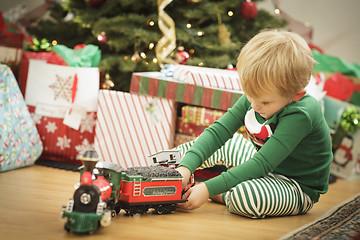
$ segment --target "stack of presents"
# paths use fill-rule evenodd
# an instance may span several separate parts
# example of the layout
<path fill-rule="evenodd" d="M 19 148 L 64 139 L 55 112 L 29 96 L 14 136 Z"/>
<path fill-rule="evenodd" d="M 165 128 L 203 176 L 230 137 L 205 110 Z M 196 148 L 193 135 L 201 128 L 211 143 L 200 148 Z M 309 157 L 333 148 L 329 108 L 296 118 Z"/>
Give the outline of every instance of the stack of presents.
<path fill-rule="evenodd" d="M 31 52 L 23 51 L 23 44 L 13 45 L 14 41 L 6 40 L 9 36 L 16 38 L 23 38 L 23 34 L 16 32 L 0 33 L 1 66 L 0 71 L 0 172 L 31 165 L 38 159 L 43 159 L 76 164 L 80 164 L 79 158 L 85 150 L 96 149 L 101 160 L 118 164 L 125 168 L 136 166 L 145 166 L 153 164 L 148 156 L 157 152 L 172 148 L 182 143 L 196 139 L 204 130 L 223 115 L 236 101 L 243 94 L 236 71 L 181 65 L 172 66 L 169 71 L 133 73 L 129 93 L 110 90 L 100 89 L 100 74 L 97 66 L 101 58 L 101 51 L 94 45 L 82 45 L 72 49 L 59 45 L 55 46 L 49 52 Z M 334 160 L 332 168 L 333 173 L 345 178 L 360 177 L 360 130 L 345 128 L 343 115 L 354 109 L 359 112 L 360 68 L 355 64 L 348 64 L 337 58 L 314 52 L 314 56 L 320 64 L 316 68 L 308 92 L 315 94 L 324 107 L 324 113 L 334 138 Z M 324 91 L 329 91 L 325 97 Z M 342 90 L 343 85 L 348 88 Z M 238 130 L 243 133 L 243 129 Z"/>

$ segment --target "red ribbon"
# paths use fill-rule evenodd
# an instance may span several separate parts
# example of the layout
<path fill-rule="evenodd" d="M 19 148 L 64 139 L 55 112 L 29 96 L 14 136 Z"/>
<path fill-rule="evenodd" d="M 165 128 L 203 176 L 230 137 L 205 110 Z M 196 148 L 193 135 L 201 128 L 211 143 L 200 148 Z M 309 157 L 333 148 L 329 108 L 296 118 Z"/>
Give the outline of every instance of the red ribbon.
<path fill-rule="evenodd" d="M 77 74 L 75 74 L 74 79 L 73 85 L 72 88 L 72 103 L 73 105 L 76 96 L 77 88 L 78 79 Z M 69 112 L 70 115 L 72 111 L 72 107 Z"/>

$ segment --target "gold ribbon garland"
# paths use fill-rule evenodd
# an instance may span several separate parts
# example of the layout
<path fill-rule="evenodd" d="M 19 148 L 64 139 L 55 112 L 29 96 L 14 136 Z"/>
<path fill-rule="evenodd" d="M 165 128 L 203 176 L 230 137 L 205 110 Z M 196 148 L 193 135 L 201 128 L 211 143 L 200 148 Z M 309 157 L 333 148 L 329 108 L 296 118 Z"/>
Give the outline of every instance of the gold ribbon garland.
<path fill-rule="evenodd" d="M 158 24 L 161 31 L 163 33 L 163 37 L 160 39 L 156 45 L 155 50 L 156 56 L 159 64 L 162 69 L 164 67 L 162 63 L 174 63 L 174 60 L 170 58 L 167 58 L 170 53 L 176 48 L 176 43 L 175 24 L 173 20 L 164 10 L 166 6 L 172 2 L 172 0 L 158 0 Z"/>

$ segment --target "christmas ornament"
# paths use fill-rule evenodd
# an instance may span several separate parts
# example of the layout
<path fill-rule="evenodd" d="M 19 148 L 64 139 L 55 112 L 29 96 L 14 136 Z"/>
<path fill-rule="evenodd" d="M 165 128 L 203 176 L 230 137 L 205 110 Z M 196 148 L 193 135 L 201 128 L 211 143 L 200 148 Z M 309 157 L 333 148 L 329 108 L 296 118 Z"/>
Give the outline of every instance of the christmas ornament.
<path fill-rule="evenodd" d="M 242 17 L 246 19 L 252 19 L 256 16 L 258 11 L 255 3 L 249 0 L 245 0 L 241 5 L 239 10 Z"/>
<path fill-rule="evenodd" d="M 163 63 L 170 63 L 175 62 L 167 56 L 176 48 L 176 46 L 175 24 L 172 18 L 164 11 L 165 7 L 170 4 L 173 0 L 158 0 L 158 24 L 160 29 L 163 34 L 163 36 L 158 42 L 156 45 L 155 50 L 156 56 L 160 65 L 163 69 L 164 66 Z"/>
<path fill-rule="evenodd" d="M 85 0 L 86 4 L 91 7 L 99 7 L 107 0 Z"/>
<path fill-rule="evenodd" d="M 185 65 L 187 60 L 190 56 L 188 52 L 185 51 L 183 46 L 179 46 L 181 47 L 178 47 L 178 52 L 176 53 L 175 60 L 177 63 Z"/>
<path fill-rule="evenodd" d="M 136 52 L 132 55 L 131 59 L 133 62 L 138 63 L 141 59 L 141 58 L 138 52 Z"/>
<path fill-rule="evenodd" d="M 226 69 L 226 70 L 230 70 L 235 71 L 238 69 L 234 68 L 235 67 L 231 64 L 229 64 Z"/>
<path fill-rule="evenodd" d="M 105 33 L 103 31 L 101 34 L 97 36 L 97 39 L 99 43 L 107 43 L 107 38 Z"/>
<path fill-rule="evenodd" d="M 105 75 L 105 80 L 102 85 L 103 90 L 104 89 L 108 89 L 109 90 L 114 87 L 114 83 L 111 78 L 111 77 L 107 72 Z"/>

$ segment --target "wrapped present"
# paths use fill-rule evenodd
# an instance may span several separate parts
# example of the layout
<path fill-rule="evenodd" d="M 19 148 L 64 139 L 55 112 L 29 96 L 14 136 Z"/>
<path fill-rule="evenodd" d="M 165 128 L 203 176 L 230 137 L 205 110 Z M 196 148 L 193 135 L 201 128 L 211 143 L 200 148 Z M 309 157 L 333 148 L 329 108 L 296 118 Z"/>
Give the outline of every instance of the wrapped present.
<path fill-rule="evenodd" d="M 236 90 L 220 89 L 190 84 L 171 77 L 167 77 L 159 72 L 145 72 L 143 73 L 133 73 L 130 88 L 130 92 L 143 95 L 154 96 L 188 104 L 201 106 L 216 109 L 226 110 L 236 102 L 243 93 L 241 90 Z"/>
<path fill-rule="evenodd" d="M 137 166 L 147 166 L 153 164 L 146 159 L 150 155 L 173 147 L 175 130 L 176 105 L 174 101 L 162 98 L 134 94 L 115 91 L 104 90 L 100 90 L 98 106 L 98 116 L 96 124 L 95 147 L 100 157 L 103 161 L 116 163 L 125 168 Z"/>
<path fill-rule="evenodd" d="M 44 145 L 44 151 L 40 158 L 50 160 L 63 161 L 80 164 L 79 158 L 85 150 L 93 148 L 95 129 L 97 105 L 99 86 L 99 68 L 72 67 L 50 64 L 41 60 L 29 59 L 27 82 L 25 92 L 25 99 L 36 125 Z"/>
<path fill-rule="evenodd" d="M 324 97 L 324 116 L 332 132 L 332 148 L 334 156 L 331 166 L 331 173 L 337 176 L 348 179 L 359 178 L 360 176 L 360 108 L 343 101 L 330 97 Z"/>
<path fill-rule="evenodd" d="M 225 111 L 210 109 L 208 108 L 186 105 L 182 107 L 182 119 L 184 123 L 189 123 L 194 124 L 200 126 L 208 126 L 212 125 L 215 120 L 217 120 L 224 115 Z"/>
<path fill-rule="evenodd" d="M 17 68 L 20 62 L 23 49 L 23 44 L 26 37 L 22 30 L 16 25 L 12 23 L 7 22 L 3 17 L 0 11 L 0 62 L 5 64 L 11 67 L 13 71 L 13 73 L 17 74 Z"/>
<path fill-rule="evenodd" d="M 41 140 L 37 130 L 24 101 L 22 94 L 21 94 L 14 75 L 8 66 L 0 64 L 0 126 L 0 172 L 31 165 L 38 159 L 43 149 Z"/>
<path fill-rule="evenodd" d="M 240 84 L 239 76 L 236 71 L 230 70 L 211 68 L 190 66 L 188 65 L 175 65 L 173 77 L 187 83 L 207 87 L 211 87 L 219 89 L 242 90 Z"/>
<path fill-rule="evenodd" d="M 187 135 L 179 133 L 177 133 L 175 134 L 174 147 L 176 147 L 184 143 L 192 141 L 196 139 L 196 137 L 194 136 Z"/>
<path fill-rule="evenodd" d="M 78 45 L 73 50 L 63 45 L 56 45 L 52 47 L 52 51 L 40 52 L 24 52 L 22 56 L 19 75 L 19 85 L 21 90 L 24 95 L 25 93 L 26 83 L 27 79 L 29 64 L 29 60 L 34 59 L 43 60 L 47 62 L 47 63 L 60 65 L 76 67 L 97 67 L 100 61 L 101 56 L 101 52 L 98 47 L 90 44 L 88 45 Z"/>
<path fill-rule="evenodd" d="M 207 126 L 202 125 L 198 125 L 194 123 L 184 121 L 184 118 L 180 117 L 178 119 L 177 117 L 176 130 L 177 132 L 183 134 L 196 137 L 200 135 L 207 127 Z"/>

